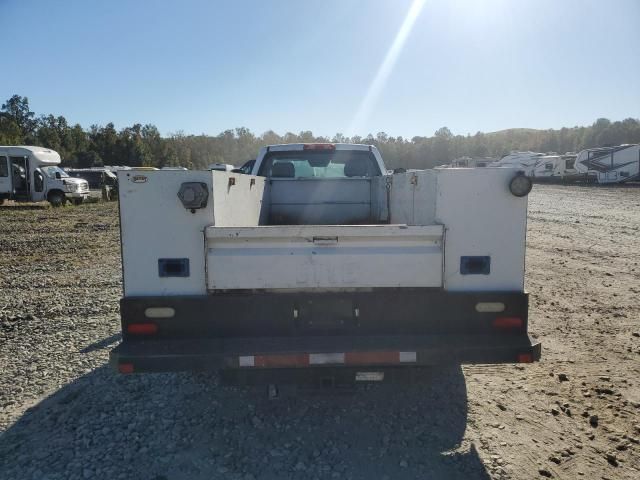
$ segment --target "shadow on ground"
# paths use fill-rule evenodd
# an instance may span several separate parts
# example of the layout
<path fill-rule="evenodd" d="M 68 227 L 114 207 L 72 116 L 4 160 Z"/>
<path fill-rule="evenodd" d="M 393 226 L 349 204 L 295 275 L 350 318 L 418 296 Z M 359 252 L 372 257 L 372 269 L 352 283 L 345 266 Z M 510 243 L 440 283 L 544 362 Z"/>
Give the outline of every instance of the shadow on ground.
<path fill-rule="evenodd" d="M 463 441 L 467 415 L 467 402 L 464 378 L 460 367 L 435 370 L 420 385 L 359 387 L 349 394 L 321 393 L 302 393 L 295 397 L 271 401 L 254 389 L 219 386 L 214 375 L 168 374 L 119 376 L 106 366 L 95 370 L 58 391 L 29 410 L 0 437 L 0 478 L 72 479 L 77 478 L 114 478 L 162 480 L 229 478 L 247 479 L 312 478 L 448 478 L 489 478 L 473 445 Z"/>
<path fill-rule="evenodd" d="M 122 337 L 121 333 L 116 333 L 102 340 L 95 342 L 80 350 L 81 353 L 88 353 L 106 348 L 113 345 L 118 342 L 120 342 Z"/>

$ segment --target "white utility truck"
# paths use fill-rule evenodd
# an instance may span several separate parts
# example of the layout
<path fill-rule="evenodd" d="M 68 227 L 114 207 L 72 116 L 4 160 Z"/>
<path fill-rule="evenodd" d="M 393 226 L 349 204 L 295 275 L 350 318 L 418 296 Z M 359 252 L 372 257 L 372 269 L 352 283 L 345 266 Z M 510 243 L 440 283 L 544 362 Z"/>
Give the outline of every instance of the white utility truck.
<path fill-rule="evenodd" d="M 59 167 L 61 162 L 60 155 L 55 151 L 41 147 L 27 146 L 0 146 L 0 204 L 8 199 L 20 202 L 35 202 L 47 200 L 54 206 L 60 206 L 67 200 L 77 204 L 82 203 L 90 194 L 88 182 L 84 180 L 71 177 Z"/>
<path fill-rule="evenodd" d="M 217 171 L 119 171 L 124 296 L 121 301 L 123 340 L 111 353 L 112 364 L 122 373 L 182 370 L 219 369 L 229 377 L 244 382 L 316 382 L 399 379 L 422 366 L 446 363 L 534 362 L 540 358 L 541 345 L 527 336 L 528 295 L 524 291 L 524 273 L 527 197 L 532 181 L 513 168 L 446 168 L 389 174 L 376 147 L 350 144 L 291 144 L 265 147 L 259 153 L 250 175 Z"/>

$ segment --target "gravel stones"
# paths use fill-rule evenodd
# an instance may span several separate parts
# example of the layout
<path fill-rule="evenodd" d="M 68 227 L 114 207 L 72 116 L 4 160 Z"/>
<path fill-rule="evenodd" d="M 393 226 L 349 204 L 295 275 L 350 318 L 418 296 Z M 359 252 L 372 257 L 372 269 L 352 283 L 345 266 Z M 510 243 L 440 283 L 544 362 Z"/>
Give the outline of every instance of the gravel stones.
<path fill-rule="evenodd" d="M 536 186 L 530 198 L 526 289 L 531 292 L 530 328 L 544 344 L 543 364 L 505 365 L 433 368 L 418 386 L 359 386 L 349 392 L 303 392 L 290 398 L 268 401 L 266 391 L 222 386 L 216 375 L 190 373 L 119 376 L 107 365 L 108 351 L 120 341 L 118 301 L 121 294 L 117 204 L 95 204 L 39 211 L 0 210 L 0 479 L 81 480 L 88 478 L 160 480 L 259 479 L 364 479 L 569 477 L 580 470 L 586 478 L 637 479 L 640 454 L 640 394 L 637 383 L 637 364 L 640 347 L 631 319 L 637 318 L 637 266 L 640 236 L 631 226 L 638 224 L 637 190 Z M 600 286 L 604 271 L 616 272 L 606 280 L 616 288 Z M 628 320 L 613 320 L 612 307 Z"/>

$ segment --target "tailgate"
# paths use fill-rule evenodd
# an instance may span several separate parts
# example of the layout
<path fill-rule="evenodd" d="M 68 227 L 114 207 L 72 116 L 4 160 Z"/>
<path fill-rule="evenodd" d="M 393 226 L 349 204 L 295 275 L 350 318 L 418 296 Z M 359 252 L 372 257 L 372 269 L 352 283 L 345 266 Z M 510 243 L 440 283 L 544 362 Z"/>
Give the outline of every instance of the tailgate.
<path fill-rule="evenodd" d="M 443 269 L 443 225 L 419 226 L 395 225 L 288 225 L 283 226 L 229 227 L 209 227 L 205 229 L 207 281 L 207 290 L 253 289 L 350 288 L 396 287 L 442 287 Z"/>

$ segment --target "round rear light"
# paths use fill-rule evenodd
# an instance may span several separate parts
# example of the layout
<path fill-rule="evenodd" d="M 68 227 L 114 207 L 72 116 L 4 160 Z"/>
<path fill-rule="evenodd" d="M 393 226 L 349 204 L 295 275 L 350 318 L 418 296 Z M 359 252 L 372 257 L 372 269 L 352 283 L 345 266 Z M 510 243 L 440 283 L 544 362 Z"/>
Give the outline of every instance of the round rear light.
<path fill-rule="evenodd" d="M 523 197 L 527 195 L 531 191 L 532 187 L 532 182 L 530 178 L 519 172 L 509 183 L 509 188 L 512 194 L 517 197 Z"/>

